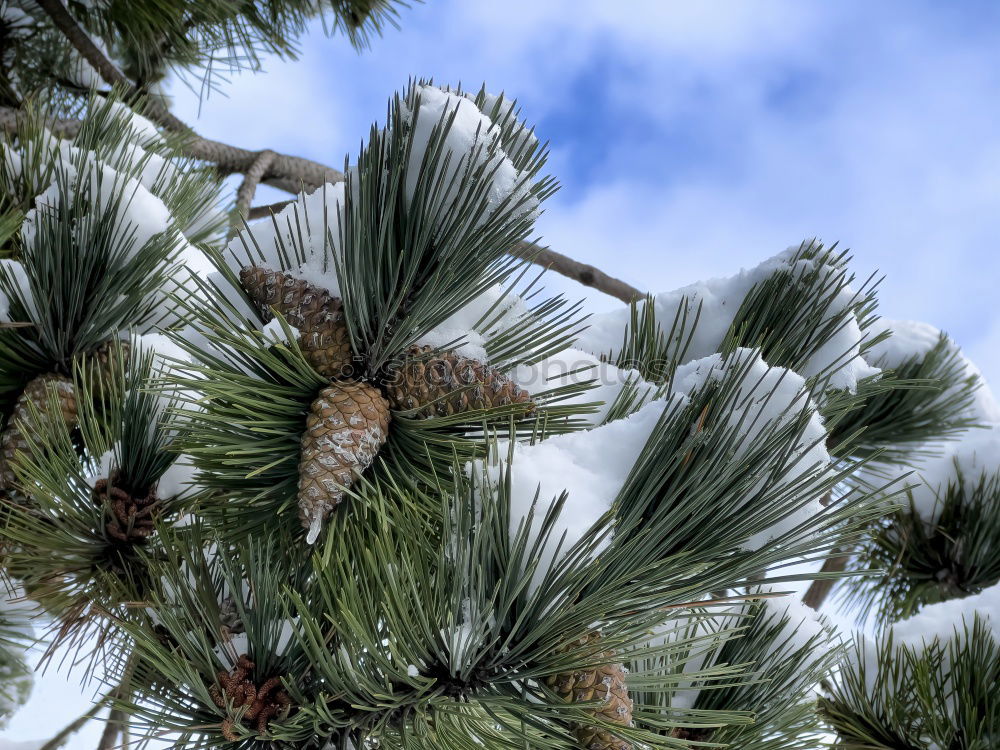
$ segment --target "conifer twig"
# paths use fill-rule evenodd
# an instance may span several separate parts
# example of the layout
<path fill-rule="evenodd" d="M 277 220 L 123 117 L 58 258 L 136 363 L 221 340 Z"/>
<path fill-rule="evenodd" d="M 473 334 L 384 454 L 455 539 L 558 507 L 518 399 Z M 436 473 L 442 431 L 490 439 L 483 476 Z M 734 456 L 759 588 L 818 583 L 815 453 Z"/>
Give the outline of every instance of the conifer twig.
<path fill-rule="evenodd" d="M 247 173 L 260 153 L 198 136 L 190 127 L 170 112 L 164 104 L 155 98 L 146 98 L 140 112 L 170 132 L 187 135 L 182 151 L 187 155 L 214 163 L 223 174 Z M 53 23 L 86 61 L 92 65 L 107 84 L 120 87 L 127 95 L 130 105 L 135 106 L 135 102 L 143 99 L 142 93 L 115 65 L 100 49 L 59 0 L 39 0 L 38 4 L 48 15 Z M 308 159 L 277 153 L 262 181 L 290 192 L 299 192 L 303 185 L 314 187 L 342 179 L 342 175 L 339 171 Z"/>
<path fill-rule="evenodd" d="M 97 750 L 111 750 L 117 747 L 117 741 L 121 731 L 121 723 L 125 718 L 123 712 L 119 709 L 113 708 L 109 716 L 98 745 Z"/>
<path fill-rule="evenodd" d="M 582 284 L 596 289 L 627 303 L 646 297 L 644 293 L 621 280 L 607 274 L 594 266 L 578 261 L 550 249 L 526 242 L 522 242 L 512 250 L 511 254 L 548 268 L 562 275 L 575 280 Z"/>
<path fill-rule="evenodd" d="M 259 152 L 258 156 L 246 173 L 243 181 L 237 191 L 236 208 L 237 215 L 241 217 L 248 217 L 251 203 L 256 191 L 257 186 L 265 174 L 270 165 L 277 155 L 274 151 L 266 149 Z"/>
<path fill-rule="evenodd" d="M 803 604 L 818 611 L 831 592 L 836 581 L 836 578 L 820 578 L 812 581 L 802 599 Z M 839 554 L 825 560 L 821 569 L 821 573 L 839 573 L 844 571 L 850 559 L 850 554 Z"/>
<path fill-rule="evenodd" d="M 144 101 L 140 111 L 168 131 L 186 136 L 180 150 L 185 155 L 215 164 L 221 175 L 244 173 L 249 179 L 252 171 L 260 170 L 261 174 L 252 185 L 262 182 L 293 193 L 344 179 L 341 172 L 314 161 L 270 151 L 251 151 L 201 137 L 156 99 L 142 99 L 142 93 L 110 60 L 77 22 L 60 0 L 37 0 L 39 4 L 70 43 L 97 71 L 107 84 L 120 87 L 133 108 L 138 101 Z M 628 303 L 644 296 L 639 290 L 591 265 L 580 262 L 562 254 L 530 243 L 520 243 L 511 254 L 529 260 Z M 0 124 L 6 129 L 17 128 L 17 111 L 10 108 L 0 106 Z M 62 120 L 56 122 L 53 131 L 71 137 L 79 130 L 80 121 Z M 260 160 L 265 153 L 273 154 L 261 169 Z M 254 209 L 247 209 L 247 219 L 256 218 Z"/>

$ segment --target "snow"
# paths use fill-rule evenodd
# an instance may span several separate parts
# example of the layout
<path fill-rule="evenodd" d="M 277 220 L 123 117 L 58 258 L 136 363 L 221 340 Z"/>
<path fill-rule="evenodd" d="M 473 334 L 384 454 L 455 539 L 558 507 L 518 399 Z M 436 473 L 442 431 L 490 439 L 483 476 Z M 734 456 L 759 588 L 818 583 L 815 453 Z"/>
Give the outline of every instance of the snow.
<path fill-rule="evenodd" d="M 810 401 L 804 377 L 786 369 L 769 367 L 754 349 L 737 349 L 727 359 L 718 354 L 677 367 L 673 386 L 676 391 L 689 392 L 711 379 L 720 380 L 730 372 L 741 372 L 742 378 L 736 392 L 735 403 L 743 405 L 728 414 L 728 427 L 738 430 L 738 440 L 732 461 L 737 461 L 769 433 L 796 420 Z M 830 464 L 831 459 L 825 445 L 826 431 L 819 414 L 814 411 L 788 458 L 784 471 L 779 478 L 764 477 L 759 480 L 757 489 L 769 483 L 773 488 L 790 485 L 807 473 Z M 744 545 L 745 549 L 754 550 L 783 535 L 823 510 L 817 497 L 811 500 L 773 525 L 747 539 Z"/>
<path fill-rule="evenodd" d="M 783 622 L 781 631 L 771 644 L 768 654 L 779 653 L 789 653 L 808 649 L 813 650 L 817 648 L 815 644 L 821 640 L 831 641 L 833 631 L 825 625 L 824 621 L 818 612 L 804 604 L 797 594 L 762 599 L 768 622 Z"/>
<path fill-rule="evenodd" d="M 309 193 L 302 193 L 275 215 L 248 225 L 250 230 L 243 229 L 229 243 L 225 257 L 235 272 L 246 265 L 255 265 L 275 269 L 292 268 L 291 274 L 329 290 L 335 297 L 340 295 L 332 258 L 338 252 L 341 245 L 341 218 L 344 207 L 344 183 L 328 184 Z"/>
<path fill-rule="evenodd" d="M 489 338 L 507 330 L 530 315 L 528 308 L 522 297 L 507 290 L 498 283 L 470 301 L 439 325 L 416 340 L 417 346 L 448 347 L 463 356 L 484 361 L 488 359 L 485 346 Z"/>
<path fill-rule="evenodd" d="M 621 369 L 609 363 L 600 361 L 598 357 L 579 349 L 569 348 L 531 365 L 519 365 L 511 371 L 511 377 L 517 385 L 531 393 L 538 393 L 549 389 L 587 383 L 591 383 L 593 387 L 558 402 L 567 405 L 601 402 L 594 413 L 586 415 L 585 419 L 592 424 L 601 424 L 605 419 L 611 406 L 624 388 L 629 385 L 636 387 L 638 393 L 650 397 L 657 391 L 656 385 L 645 382 L 637 371 L 629 369 Z"/>
<path fill-rule="evenodd" d="M 922 322 L 881 318 L 872 326 L 871 335 L 875 336 L 889 330 L 893 334 L 887 339 L 876 344 L 869 350 L 868 361 L 882 368 L 896 368 L 909 359 L 926 356 L 939 342 L 942 332 L 933 326 Z M 950 351 L 959 354 L 966 376 L 975 376 L 981 379 L 981 384 L 976 392 L 968 415 L 982 422 L 1000 422 L 1000 406 L 991 390 L 984 380 L 980 371 L 961 351 L 955 343 L 949 339 Z"/>
<path fill-rule="evenodd" d="M 515 533 L 522 521 L 530 524 L 534 540 L 544 508 L 565 490 L 569 498 L 542 556 L 534 584 L 555 560 L 555 548 L 562 540 L 562 550 L 583 538 L 610 508 L 666 406 L 684 403 L 688 395 L 709 381 L 731 376 L 741 378 L 734 388 L 734 408 L 718 429 L 735 431 L 733 461 L 738 461 L 764 437 L 798 419 L 803 409 L 811 405 L 804 378 L 786 369 L 769 367 L 754 350 L 738 349 L 726 359 L 718 354 L 678 367 L 672 391 L 664 398 L 650 402 L 630 416 L 585 431 L 555 436 L 535 444 L 514 443 L 511 459 L 511 534 Z M 767 485 L 773 491 L 792 484 L 806 474 L 827 467 L 831 460 L 825 446 L 826 432 L 820 417 L 813 412 L 783 466 L 781 475 L 761 477 L 751 494 Z M 818 497 L 744 539 L 744 549 L 754 550 L 789 532 L 823 510 Z M 503 462 L 488 465 L 487 477 L 494 483 L 501 479 Z M 508 443 L 501 442 L 497 455 L 505 456 Z M 540 507 L 531 515 L 536 496 Z M 563 361 L 573 363 L 574 352 Z M 597 388 L 616 388 L 618 383 Z"/>
<path fill-rule="evenodd" d="M 897 477 L 910 474 L 890 489 L 905 489 L 918 517 L 929 523 L 936 521 L 941 509 L 941 501 L 949 484 L 957 484 L 959 471 L 962 475 L 966 491 L 971 492 L 984 473 L 991 474 L 998 469 L 997 458 L 1000 454 L 1000 423 L 984 429 L 973 429 L 966 432 L 960 439 L 939 444 L 937 453 L 923 458 L 913 465 L 900 467 L 894 472 Z"/>
<path fill-rule="evenodd" d="M 965 623 L 971 626 L 976 613 L 987 625 L 995 640 L 1000 641 L 1000 584 L 996 584 L 977 594 L 925 606 L 919 613 L 909 618 L 898 622 L 890 627 L 896 644 L 919 647 L 936 639 L 946 640 L 953 636 L 956 629 L 961 632 Z"/>
<path fill-rule="evenodd" d="M 407 166 L 405 196 L 408 203 L 413 203 L 419 183 L 425 190 L 439 181 L 443 188 L 434 203 L 445 207 L 458 196 L 458 175 L 483 167 L 483 178 L 488 179 L 487 207 L 477 221 L 480 226 L 508 199 L 520 205 L 520 212 L 536 212 L 538 207 L 537 199 L 529 195 L 526 181 L 502 149 L 500 128 L 467 97 L 425 84 L 417 89 L 417 113 L 409 113 L 409 123 L 412 127 L 410 159 Z M 452 123 L 444 136 L 436 172 L 426 174 L 424 161 L 437 126 L 448 120 Z"/>
<path fill-rule="evenodd" d="M 746 296 L 754 286 L 780 271 L 802 272 L 814 268 L 813 260 L 793 260 L 800 247 L 792 247 L 749 270 L 743 270 L 731 277 L 706 280 L 673 291 L 655 295 L 653 302 L 659 324 L 667 331 L 675 319 L 682 320 L 685 314 L 688 322 L 683 334 L 684 339 L 694 330 L 686 355 L 688 360 L 701 359 L 719 351 L 725 336 Z M 863 335 L 856 319 L 852 317 L 812 358 L 801 374 L 807 376 L 817 374 L 834 365 L 837 369 L 829 381 L 831 387 L 855 391 L 859 380 L 876 374 L 880 371 L 865 361 L 859 353 Z M 630 318 L 630 309 L 623 307 L 609 312 L 593 316 L 590 320 L 590 326 L 578 339 L 576 346 L 596 354 L 607 354 L 620 349 Z M 849 288 L 841 291 L 830 311 L 830 316 L 837 314 L 853 301 L 853 293 Z"/>
<path fill-rule="evenodd" d="M 172 222 L 171 214 L 163 202 L 135 179 L 123 175 L 107 165 L 91 160 L 82 166 L 86 178 L 81 179 L 75 168 L 68 164 L 61 165 L 68 178 L 68 184 L 65 188 L 56 182 L 34 200 L 35 206 L 27 212 L 22 227 L 22 234 L 26 244 L 34 244 L 39 212 L 44 211 L 68 201 L 65 190 L 87 194 L 92 201 L 90 207 L 94 213 L 105 215 L 114 207 L 117 223 L 123 235 L 133 234 L 129 255 L 133 257 L 156 235 L 170 230 Z"/>
<path fill-rule="evenodd" d="M 418 667 L 413 664 L 409 664 L 407 668 L 407 675 L 412 678 L 418 677 L 420 673 Z"/>
<path fill-rule="evenodd" d="M 26 273 L 22 264 L 18 261 L 10 259 L 0 259 L 0 274 L 14 286 L 20 290 L 20 298 L 27 308 L 29 318 L 36 319 L 38 312 L 35 306 L 33 296 Z M 0 284 L 0 321 L 13 322 L 10 313 L 11 300 L 3 290 Z"/>
<path fill-rule="evenodd" d="M 164 143 L 155 125 L 148 119 L 138 114 L 121 102 L 116 100 L 110 100 L 107 105 L 110 111 L 127 123 L 127 137 L 132 141 L 146 148 Z"/>
<path fill-rule="evenodd" d="M 298 329 L 285 323 L 288 332 L 287 336 L 279 318 L 274 318 L 263 326 L 262 330 L 265 340 L 275 343 L 294 343 L 300 337 L 300 333 Z"/>
<path fill-rule="evenodd" d="M 555 561 L 555 548 L 563 537 L 562 552 L 578 541 L 607 513 L 664 409 L 664 402 L 653 402 L 629 417 L 586 431 L 555 436 L 533 445 L 518 443 L 513 444 L 510 494 L 511 534 L 516 533 L 522 521 L 530 526 L 529 544 L 537 538 L 546 507 L 564 491 L 570 496 L 567 505 L 556 521 L 549 543 L 542 552 L 533 582 L 536 586 Z M 505 463 L 499 462 L 486 467 L 487 477 L 493 484 L 500 481 Z M 502 457 L 507 455 L 507 443 L 501 441 L 498 452 Z M 595 552 L 607 546 L 605 540 Z M 537 495 L 538 505 L 531 516 Z"/>

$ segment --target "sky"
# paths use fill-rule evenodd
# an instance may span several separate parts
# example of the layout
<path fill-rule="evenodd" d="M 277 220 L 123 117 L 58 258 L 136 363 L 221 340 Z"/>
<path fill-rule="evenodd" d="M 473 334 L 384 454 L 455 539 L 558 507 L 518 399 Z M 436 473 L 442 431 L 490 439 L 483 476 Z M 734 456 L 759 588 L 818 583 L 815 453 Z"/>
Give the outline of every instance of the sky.
<path fill-rule="evenodd" d="M 264 73 L 237 75 L 205 99 L 174 81 L 174 112 L 203 135 L 252 149 L 269 148 L 339 166 L 355 156 L 373 121 L 383 121 L 388 98 L 412 77 L 508 93 L 551 148 L 548 170 L 562 185 L 536 226 L 541 242 L 651 292 L 666 291 L 709 277 L 729 275 L 813 236 L 852 249 L 856 275 L 884 274 L 879 309 L 885 317 L 927 321 L 951 334 L 993 383 L 1000 383 L 1000 256 L 994 245 L 1000 233 L 1000 4 L 990 1 L 820 0 L 635 0 L 627 4 L 593 0 L 432 0 L 400 12 L 400 25 L 362 54 L 316 28 L 302 40 L 299 61 L 266 60 Z M 32 700 L 0 738 L 20 741 L 50 736 L 85 707 L 78 676 L 50 671 Z M 575 297 L 586 296 L 593 311 L 613 308 L 620 302 L 554 276 L 547 286 Z M 68 747 L 95 747 L 100 728 L 91 726 Z M 265 187 L 258 192 L 258 203 L 282 199 L 285 195 Z"/>

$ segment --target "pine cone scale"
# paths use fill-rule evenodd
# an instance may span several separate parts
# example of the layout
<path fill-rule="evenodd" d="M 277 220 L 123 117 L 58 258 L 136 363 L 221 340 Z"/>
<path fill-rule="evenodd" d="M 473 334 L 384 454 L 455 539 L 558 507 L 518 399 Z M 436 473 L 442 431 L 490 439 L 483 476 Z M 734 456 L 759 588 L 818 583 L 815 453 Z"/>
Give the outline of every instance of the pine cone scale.
<path fill-rule="evenodd" d="M 610 662 L 586 669 L 554 675 L 547 682 L 567 703 L 591 703 L 600 702 L 600 706 L 588 708 L 592 715 L 608 723 L 624 726 L 632 726 L 633 702 L 630 697 L 625 679 L 625 667 L 620 663 Z M 586 750 L 632 750 L 632 743 L 615 736 L 605 728 L 582 724 L 573 727 L 579 745 Z M 572 645 L 585 645 L 600 639 L 599 633 L 591 633 Z M 600 654 L 600 658 L 613 659 L 615 655 L 612 650 Z"/>

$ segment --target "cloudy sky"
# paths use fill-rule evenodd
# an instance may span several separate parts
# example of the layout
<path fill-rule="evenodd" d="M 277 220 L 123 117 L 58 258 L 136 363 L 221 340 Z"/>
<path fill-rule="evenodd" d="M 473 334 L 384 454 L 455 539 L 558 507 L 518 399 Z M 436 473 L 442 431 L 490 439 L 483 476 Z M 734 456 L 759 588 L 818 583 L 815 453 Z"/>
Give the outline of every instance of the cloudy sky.
<path fill-rule="evenodd" d="M 1000 9 L 996 2 L 741 0 L 635 0 L 629 4 L 594 0 L 432 0 L 401 13 L 401 26 L 360 56 L 341 39 L 324 37 L 318 27 L 302 41 L 299 62 L 268 61 L 264 74 L 238 76 L 203 101 L 177 82 L 175 111 L 204 135 L 250 148 L 273 148 L 338 166 L 356 152 L 372 121 L 383 119 L 388 97 L 412 76 L 508 92 L 551 147 L 550 170 L 563 185 L 537 226 L 544 243 L 650 291 L 668 290 L 707 277 L 732 274 L 810 236 L 853 249 L 856 274 L 884 273 L 880 305 L 883 316 L 925 320 L 951 333 L 993 382 L 1000 383 L 1000 255 L 992 245 L 1000 235 Z M 50 736 L 83 708 L 76 677 L 49 675 L 29 706 L 0 737 L 21 740 Z M 69 747 L 95 747 L 99 729 L 93 726 Z M 551 287 L 581 297 L 584 289 L 553 277 Z M 620 303 L 592 292 L 593 309 L 605 309 Z M 260 190 L 260 201 L 282 199 L 278 191 Z"/>

